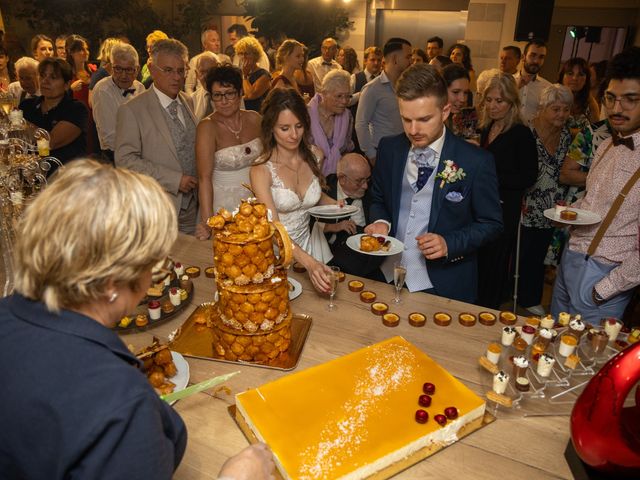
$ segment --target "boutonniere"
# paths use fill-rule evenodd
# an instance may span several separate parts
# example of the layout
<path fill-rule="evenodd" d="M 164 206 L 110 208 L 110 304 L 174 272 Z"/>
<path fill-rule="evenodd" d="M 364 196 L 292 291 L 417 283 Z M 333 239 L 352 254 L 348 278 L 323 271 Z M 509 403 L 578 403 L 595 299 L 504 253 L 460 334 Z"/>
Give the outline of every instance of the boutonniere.
<path fill-rule="evenodd" d="M 446 183 L 453 183 L 463 178 L 467 175 L 462 168 L 458 167 L 458 165 L 451 160 L 444 160 L 445 168 L 435 176 L 441 179 L 440 188 L 442 189 Z"/>

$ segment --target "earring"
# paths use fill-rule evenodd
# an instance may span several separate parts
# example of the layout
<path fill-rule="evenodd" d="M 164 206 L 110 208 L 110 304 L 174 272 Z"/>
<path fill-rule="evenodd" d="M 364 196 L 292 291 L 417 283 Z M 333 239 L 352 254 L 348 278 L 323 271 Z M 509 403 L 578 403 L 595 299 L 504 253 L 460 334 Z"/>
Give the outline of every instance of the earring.
<path fill-rule="evenodd" d="M 113 303 L 118 298 L 118 294 L 117 292 L 113 292 L 110 297 L 109 299 L 109 303 Z"/>

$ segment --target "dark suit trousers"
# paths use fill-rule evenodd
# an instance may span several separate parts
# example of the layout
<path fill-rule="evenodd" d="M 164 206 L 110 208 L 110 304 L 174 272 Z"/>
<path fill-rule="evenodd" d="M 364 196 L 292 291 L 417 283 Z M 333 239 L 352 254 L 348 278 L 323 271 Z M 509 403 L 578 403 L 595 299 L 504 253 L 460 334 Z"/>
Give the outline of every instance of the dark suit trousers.
<path fill-rule="evenodd" d="M 543 291 L 545 266 L 544 261 L 549 245 L 551 242 L 554 230 L 553 228 L 535 228 L 523 226 L 521 232 L 521 241 L 518 298 L 518 302 L 522 307 L 526 308 L 540 304 Z"/>

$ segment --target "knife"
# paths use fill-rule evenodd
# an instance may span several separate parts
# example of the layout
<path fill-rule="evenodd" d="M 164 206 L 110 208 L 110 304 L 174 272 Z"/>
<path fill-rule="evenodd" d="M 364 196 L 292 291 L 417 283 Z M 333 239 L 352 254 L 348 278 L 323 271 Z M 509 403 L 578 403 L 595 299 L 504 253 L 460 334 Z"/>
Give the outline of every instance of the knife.
<path fill-rule="evenodd" d="M 225 382 L 240 372 L 241 371 L 236 371 L 230 373 L 209 379 L 188 387 L 182 390 L 161 396 L 161 399 L 168 403 L 176 401 L 211 388 L 217 385 Z"/>

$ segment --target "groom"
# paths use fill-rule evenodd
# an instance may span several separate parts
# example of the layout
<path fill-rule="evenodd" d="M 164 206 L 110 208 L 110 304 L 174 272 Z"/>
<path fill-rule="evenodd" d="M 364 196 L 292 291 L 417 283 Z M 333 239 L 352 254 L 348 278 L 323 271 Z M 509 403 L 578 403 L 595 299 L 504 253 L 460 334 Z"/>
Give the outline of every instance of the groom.
<path fill-rule="evenodd" d="M 444 128 L 444 124 L 450 113 L 450 107 L 447 103 L 447 88 L 444 80 L 434 67 L 423 63 L 408 68 L 398 80 L 395 88 L 405 134 L 384 138 L 380 141 L 371 190 L 370 224 L 365 228 L 365 233 L 391 235 L 405 244 L 404 253 L 386 258 L 381 269 L 387 281 L 392 281 L 394 262 L 402 261 L 407 268 L 406 285 L 410 291 L 421 291 L 474 304 L 477 296 L 477 276 L 476 253 L 478 248 L 499 235 L 502 230 L 502 217 L 495 166 L 491 154 L 460 139 Z"/>

